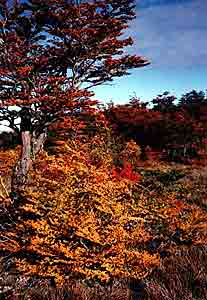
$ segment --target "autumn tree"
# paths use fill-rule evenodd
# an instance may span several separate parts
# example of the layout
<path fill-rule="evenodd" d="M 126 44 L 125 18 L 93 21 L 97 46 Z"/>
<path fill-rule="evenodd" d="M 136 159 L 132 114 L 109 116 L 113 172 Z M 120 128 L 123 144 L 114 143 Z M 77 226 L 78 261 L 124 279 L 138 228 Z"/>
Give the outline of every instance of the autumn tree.
<path fill-rule="evenodd" d="M 205 93 L 193 91 L 183 96 L 179 99 L 167 92 L 159 95 L 151 101 L 152 107 L 149 107 L 147 101 L 146 103 L 135 97 L 130 100 L 128 104 L 120 105 L 112 105 L 112 104 L 105 108 L 105 114 L 109 121 L 113 129 L 114 133 L 119 134 L 125 140 L 133 139 L 141 146 L 143 154 L 146 146 L 163 153 L 163 158 L 181 162 L 191 162 L 188 160 L 195 158 L 199 158 L 200 149 L 205 149 L 207 124 L 206 120 L 207 112 Z M 178 101 L 175 103 L 176 98 Z"/>
<path fill-rule="evenodd" d="M 179 100 L 178 106 L 179 108 L 184 110 L 192 119 L 194 123 L 197 128 L 199 141 L 200 141 L 200 145 L 202 146 L 202 144 L 207 137 L 206 132 L 207 134 L 207 97 L 205 93 L 206 92 L 193 90 L 183 95 L 182 96 Z"/>
<path fill-rule="evenodd" d="M 147 103 L 142 103 L 141 99 L 132 98 L 128 104 L 120 105 L 114 105 L 109 107 L 105 109 L 105 114 L 108 119 L 111 126 L 115 135 L 119 135 L 123 137 L 128 141 L 132 139 L 141 147 L 142 153 L 141 157 L 145 158 L 145 149 L 147 145 L 153 146 L 157 145 L 158 141 L 156 128 L 156 124 L 161 121 L 162 115 L 159 111 L 154 111 L 147 107 Z"/>
<path fill-rule="evenodd" d="M 204 92 L 203 91 L 199 91 L 193 90 L 189 92 L 188 91 L 185 95 L 184 93 L 179 100 L 179 105 L 182 106 L 188 106 L 197 105 L 197 106 L 205 103 L 206 105 L 207 101 L 206 96 Z"/>
<path fill-rule="evenodd" d="M 207 104 L 205 94 L 204 92 L 192 90 L 192 91 L 183 95 L 178 99 L 174 96 L 169 94 L 169 92 L 166 92 L 161 95 L 158 95 L 152 102 L 154 105 L 153 110 L 162 112 L 162 119 L 159 126 L 160 130 L 159 136 L 163 138 L 162 146 L 167 150 L 169 158 L 179 161 L 184 161 L 188 158 L 193 158 L 198 156 L 199 149 L 201 149 L 203 141 L 206 135 L 206 113 Z M 177 99 L 178 100 L 176 104 L 173 102 Z"/>
<path fill-rule="evenodd" d="M 176 106 L 174 102 L 176 99 L 176 97 L 172 95 L 171 96 L 169 92 L 164 92 L 163 94 L 159 95 L 154 99 L 152 101 L 153 105 L 153 109 L 154 111 L 158 111 L 163 113 L 167 113 L 172 112 L 176 110 Z"/>
<path fill-rule="evenodd" d="M 21 139 L 22 149 L 20 160 L 14 171 L 12 188 L 15 192 L 19 188 L 17 187 L 27 183 L 27 174 L 37 154 L 43 146 L 47 135 L 48 127 L 61 119 L 62 123 L 72 116 L 85 111 L 90 111 L 97 102 L 90 99 L 93 94 L 91 90 L 93 87 L 113 80 L 113 78 L 129 74 L 128 69 L 141 67 L 146 65 L 150 62 L 139 56 L 125 54 L 123 48 L 133 44 L 132 38 L 121 38 L 122 33 L 128 26 L 128 22 L 135 17 L 134 10 L 135 6 L 132 0 L 79 1 L 47 0 L 43 2 L 37 0 L 25 1 L 5 1 L 1 0 L 0 5 L 0 78 L 1 85 L 0 96 L 0 121 L 7 121 L 7 125 L 17 133 Z"/>

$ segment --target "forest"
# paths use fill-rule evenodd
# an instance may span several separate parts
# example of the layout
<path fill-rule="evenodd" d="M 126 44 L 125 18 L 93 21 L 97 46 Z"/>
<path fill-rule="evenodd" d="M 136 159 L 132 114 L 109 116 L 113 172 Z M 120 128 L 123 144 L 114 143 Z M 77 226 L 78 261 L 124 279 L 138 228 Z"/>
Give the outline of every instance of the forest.
<path fill-rule="evenodd" d="M 7 128 L 0 135 L 0 300 L 50 300 L 111 300 L 203 300 L 207 298 L 207 96 L 205 92 L 192 89 L 178 98 L 167 91 L 146 102 L 135 95 L 124 104 L 104 103 L 100 99 L 95 101 L 95 87 L 110 82 L 115 78 L 130 75 L 130 69 L 147 67 L 151 62 L 142 56 L 126 54 L 125 48 L 133 45 L 133 38 L 122 36 L 136 15 L 135 0 L 98 0 L 88 1 L 66 0 L 42 0 L 12 1 L 0 0 L 0 124 Z"/>

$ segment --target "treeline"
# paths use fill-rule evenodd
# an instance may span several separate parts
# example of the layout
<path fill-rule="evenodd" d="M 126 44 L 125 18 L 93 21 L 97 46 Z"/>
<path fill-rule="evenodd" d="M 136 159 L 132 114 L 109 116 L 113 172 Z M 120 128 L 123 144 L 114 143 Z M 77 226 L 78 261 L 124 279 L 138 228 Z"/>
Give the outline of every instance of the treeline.
<path fill-rule="evenodd" d="M 112 135 L 121 137 L 121 141 L 128 141 L 132 139 L 140 146 L 142 151 L 141 156 L 142 159 L 148 159 L 147 154 L 148 150 L 160 152 L 160 159 L 184 163 L 190 163 L 192 159 L 201 158 L 207 151 L 207 95 L 202 91 L 193 90 L 180 97 L 179 99 L 167 92 L 165 92 L 149 102 L 142 102 L 139 98 L 133 97 L 128 104 L 116 105 L 112 103 L 102 106 L 101 110 L 103 110 L 112 131 Z M 15 146 L 20 142 L 20 138 L 11 133 L 3 132 L 0 135 L 0 148 L 7 149 Z M 93 122 L 88 121 L 87 131 L 93 131 Z"/>
<path fill-rule="evenodd" d="M 138 98 L 132 98 L 128 104 L 120 105 L 108 104 L 105 108 L 105 113 L 110 123 L 112 130 L 115 135 L 120 135 L 127 140 L 132 139 L 142 148 L 142 158 L 147 159 L 146 150 L 149 149 L 157 151 L 162 159 L 184 163 L 189 163 L 193 159 L 198 158 L 202 158 L 202 155 L 206 153 L 207 133 L 207 97 L 203 91 L 198 91 L 192 90 L 178 99 L 167 91 L 160 95 L 150 102 L 143 102 Z"/>

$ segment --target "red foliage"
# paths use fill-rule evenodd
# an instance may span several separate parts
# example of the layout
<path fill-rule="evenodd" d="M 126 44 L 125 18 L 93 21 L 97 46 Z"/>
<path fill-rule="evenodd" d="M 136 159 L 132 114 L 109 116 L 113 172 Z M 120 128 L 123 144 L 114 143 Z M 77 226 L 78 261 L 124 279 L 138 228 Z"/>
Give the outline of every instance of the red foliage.
<path fill-rule="evenodd" d="M 119 169 L 115 167 L 112 168 L 112 176 L 115 178 L 120 180 L 122 177 L 122 179 L 126 179 L 133 182 L 137 182 L 141 180 L 142 176 L 139 174 L 133 171 L 133 167 L 131 163 L 127 161 L 124 160 L 123 164 L 123 168 L 121 169 Z"/>
<path fill-rule="evenodd" d="M 181 162 L 190 162 L 190 160 L 198 157 L 201 150 L 205 148 L 205 143 L 207 128 L 207 100 L 202 97 L 202 103 L 192 104 L 175 105 L 173 102 L 176 98 L 173 96 L 169 96 L 167 92 L 153 100 L 154 108 L 147 108 L 147 103 L 141 103 L 140 99 L 133 98 L 129 104 L 121 105 L 112 105 L 107 109 L 105 111 L 114 133 L 119 134 L 128 139 L 133 139 L 141 146 L 143 151 L 149 145 L 152 149 L 150 154 L 152 157 L 152 151 L 158 151 L 159 154 L 163 152 L 163 158 L 174 160 Z"/>
<path fill-rule="evenodd" d="M 2 17 L 0 25 L 1 30 L 0 37 L 1 41 L 0 48 L 1 61 L 0 74 L 2 82 L 2 89 L 0 107 L 4 115 L 6 108 L 11 106 L 26 107 L 31 114 L 30 118 L 33 134 L 37 136 L 55 121 L 80 112 L 93 113 L 97 101 L 89 99 L 94 95 L 88 89 L 111 80 L 115 77 L 128 74 L 128 69 L 141 67 L 150 63 L 142 57 L 134 55 L 123 55 L 124 47 L 132 45 L 133 41 L 130 37 L 120 39 L 123 29 L 128 28 L 128 22 L 135 17 L 133 0 L 109 1 L 93 1 L 89 3 L 74 1 L 59 1 L 45 0 L 44 5 L 39 1 L 28 1 L 24 4 L 20 1 L 15 1 L 11 4 L 4 0 L 1 5 Z M 7 111 L 6 119 L 10 122 L 11 129 L 17 130 L 12 118 L 14 113 Z M 16 111 L 16 118 L 21 117 L 21 109 Z M 115 57 L 119 53 L 119 60 Z"/>

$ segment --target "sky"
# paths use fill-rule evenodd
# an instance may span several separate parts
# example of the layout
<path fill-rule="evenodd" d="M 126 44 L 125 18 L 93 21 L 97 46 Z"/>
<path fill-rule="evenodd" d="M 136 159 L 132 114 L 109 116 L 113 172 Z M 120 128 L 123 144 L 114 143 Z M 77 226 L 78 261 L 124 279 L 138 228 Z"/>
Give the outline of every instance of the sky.
<path fill-rule="evenodd" d="M 131 97 L 136 96 L 140 98 L 144 101 L 149 101 L 165 91 L 169 91 L 172 94 L 178 97 L 187 92 L 193 89 L 207 91 L 207 22 L 206 18 L 207 6 L 207 0 L 136 0 L 136 12 L 137 18 L 131 22 L 127 34 L 131 36 L 134 40 L 134 45 L 127 49 L 128 53 L 146 57 L 152 63 L 148 66 L 132 70 L 130 75 L 115 79 L 111 85 L 101 86 L 96 88 L 96 98 L 105 104 L 111 100 L 115 103 L 127 103 Z"/>

